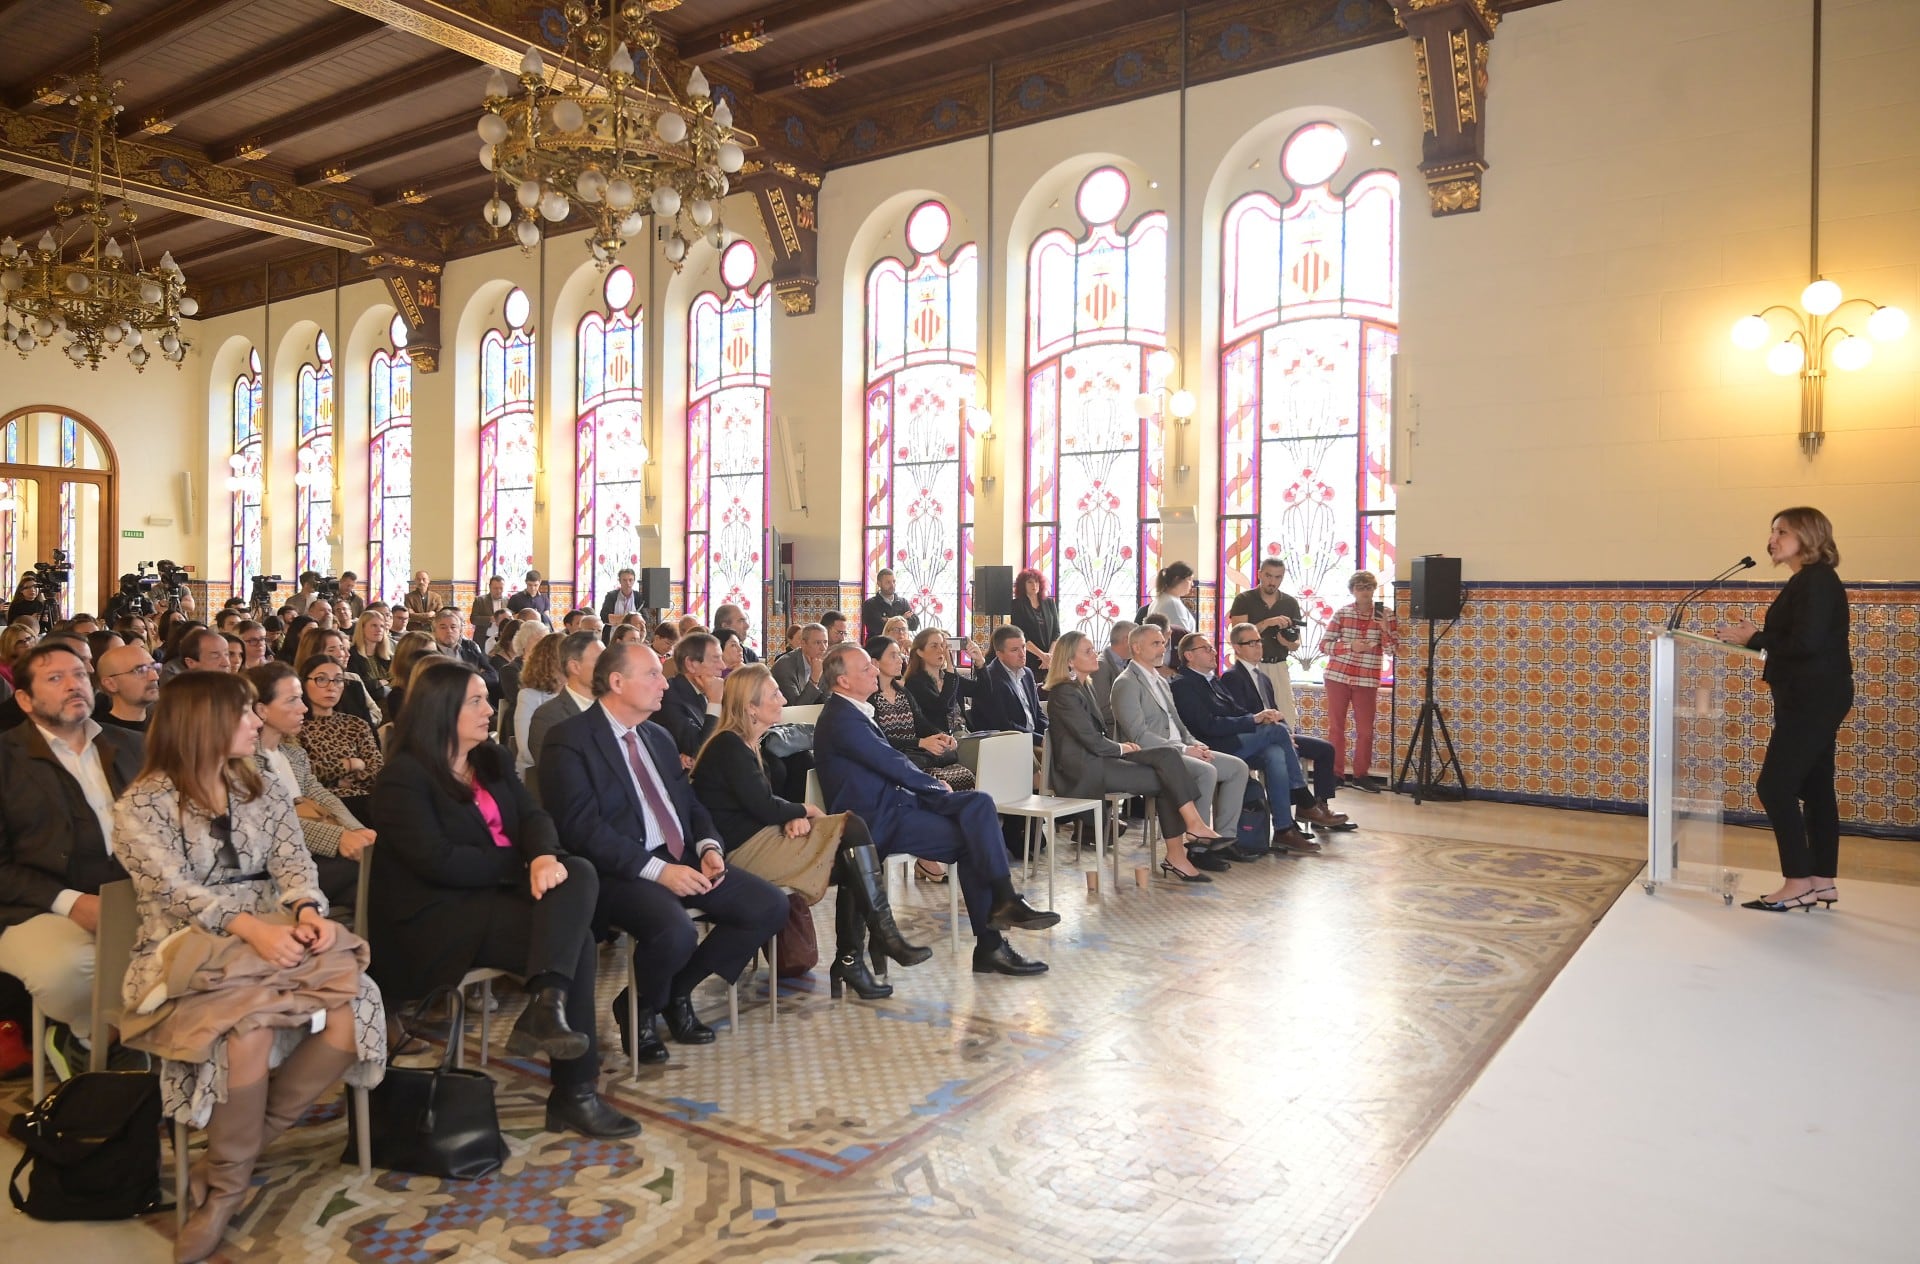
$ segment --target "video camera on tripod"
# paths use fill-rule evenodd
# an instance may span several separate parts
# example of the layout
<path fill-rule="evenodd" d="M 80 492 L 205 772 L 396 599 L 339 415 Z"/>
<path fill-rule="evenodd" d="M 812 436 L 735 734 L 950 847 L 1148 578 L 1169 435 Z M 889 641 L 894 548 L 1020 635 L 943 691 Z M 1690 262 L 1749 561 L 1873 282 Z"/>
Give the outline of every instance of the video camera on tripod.
<path fill-rule="evenodd" d="M 22 578 L 32 581 L 38 593 L 38 601 L 17 603 L 17 613 L 12 617 L 37 616 L 43 631 L 51 627 L 60 617 L 60 592 L 70 581 L 72 568 L 66 551 L 55 548 L 52 552 L 53 560 L 36 562 L 30 575 Z"/>
<path fill-rule="evenodd" d="M 256 575 L 252 577 L 248 603 L 259 618 L 271 612 L 274 593 L 283 581 L 279 574 L 272 575 Z"/>

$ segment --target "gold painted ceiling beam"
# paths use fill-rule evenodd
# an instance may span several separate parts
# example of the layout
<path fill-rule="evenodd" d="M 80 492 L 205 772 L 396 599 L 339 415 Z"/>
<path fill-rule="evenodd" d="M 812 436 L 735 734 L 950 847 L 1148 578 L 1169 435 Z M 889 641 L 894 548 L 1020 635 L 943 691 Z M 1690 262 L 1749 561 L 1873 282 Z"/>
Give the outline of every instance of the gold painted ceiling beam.
<path fill-rule="evenodd" d="M 870 10 L 897 4 L 899 0 L 783 0 L 690 33 L 678 42 L 678 54 L 689 65 L 708 63 L 733 54 L 735 38 L 742 30 L 756 29 L 758 38 L 764 42 L 771 42 Z"/>

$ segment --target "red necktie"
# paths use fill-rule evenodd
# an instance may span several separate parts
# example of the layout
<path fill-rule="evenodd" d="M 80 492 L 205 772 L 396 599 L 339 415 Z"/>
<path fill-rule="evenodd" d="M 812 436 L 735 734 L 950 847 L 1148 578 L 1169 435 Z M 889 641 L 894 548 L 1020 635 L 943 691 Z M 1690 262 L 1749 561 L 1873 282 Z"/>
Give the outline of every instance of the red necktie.
<path fill-rule="evenodd" d="M 684 841 L 675 812 L 662 796 L 641 759 L 637 733 L 630 729 L 623 736 L 628 760 L 634 777 L 649 810 L 659 823 L 667 851 L 676 863 L 684 856 Z"/>

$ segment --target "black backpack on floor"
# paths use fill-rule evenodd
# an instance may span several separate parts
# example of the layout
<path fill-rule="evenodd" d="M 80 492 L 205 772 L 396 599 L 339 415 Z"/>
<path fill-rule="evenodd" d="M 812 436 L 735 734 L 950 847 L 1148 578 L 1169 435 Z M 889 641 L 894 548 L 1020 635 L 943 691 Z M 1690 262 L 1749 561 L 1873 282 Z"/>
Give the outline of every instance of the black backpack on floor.
<path fill-rule="evenodd" d="M 8 1180 L 12 1206 L 36 1219 L 50 1221 L 127 1219 L 165 1208 L 159 1187 L 161 1098 L 158 1075 L 152 1072 L 103 1071 L 82 1073 L 59 1084 L 32 1109 L 12 1119 L 9 1132 L 26 1150 Z M 19 1177 L 31 1165 L 25 1198 L 18 1190 Z"/>
<path fill-rule="evenodd" d="M 1243 807 L 1237 825 L 1237 840 L 1234 845 L 1242 852 L 1259 853 L 1269 850 L 1273 839 L 1273 823 L 1272 810 L 1260 785 L 1249 778 L 1243 800 Z"/>

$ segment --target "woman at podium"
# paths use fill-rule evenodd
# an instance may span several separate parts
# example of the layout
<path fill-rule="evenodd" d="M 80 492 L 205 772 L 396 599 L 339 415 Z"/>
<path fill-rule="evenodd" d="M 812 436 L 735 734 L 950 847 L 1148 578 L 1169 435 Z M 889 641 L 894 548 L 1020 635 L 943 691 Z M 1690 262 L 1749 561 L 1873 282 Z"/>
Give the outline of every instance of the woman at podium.
<path fill-rule="evenodd" d="M 1724 628 L 1722 639 L 1767 652 L 1763 677 L 1774 697 L 1774 723 L 1756 789 L 1776 837 L 1784 882 L 1775 892 L 1742 906 L 1765 912 L 1835 904 L 1839 821 L 1835 782 L 1837 732 L 1854 700 L 1847 599 L 1836 569 L 1839 557 L 1830 520 L 1815 507 L 1792 507 L 1772 519 L 1767 551 L 1774 564 L 1787 566 L 1792 573 L 1758 627 L 1747 621 Z"/>

